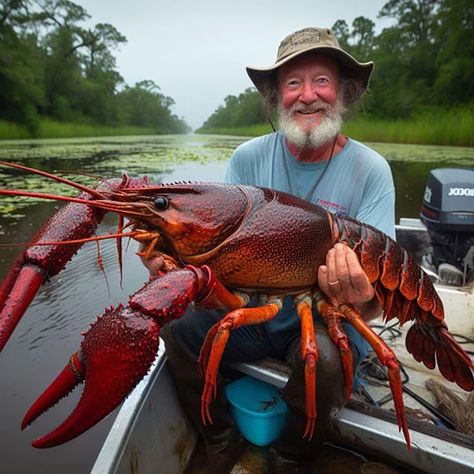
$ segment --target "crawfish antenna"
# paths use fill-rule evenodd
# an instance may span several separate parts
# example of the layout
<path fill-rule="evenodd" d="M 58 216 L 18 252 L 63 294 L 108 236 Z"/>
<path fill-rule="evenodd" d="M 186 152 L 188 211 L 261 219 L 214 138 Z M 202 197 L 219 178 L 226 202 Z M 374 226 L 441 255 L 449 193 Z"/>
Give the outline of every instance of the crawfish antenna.
<path fill-rule="evenodd" d="M 123 253 L 122 241 L 120 237 L 119 236 L 116 240 L 117 254 L 120 276 L 120 286 L 123 290 L 123 266 L 122 251 Z M 119 234 L 123 233 L 124 225 L 124 221 L 123 216 L 119 215 L 118 222 L 118 226 L 117 233 Z"/>
<path fill-rule="evenodd" d="M 15 163 L 0 161 L 0 165 L 14 168 L 29 172 L 46 177 L 55 181 L 65 184 L 81 191 L 86 192 L 95 197 L 101 199 L 107 199 L 103 194 L 96 190 L 59 176 L 43 171 Z"/>

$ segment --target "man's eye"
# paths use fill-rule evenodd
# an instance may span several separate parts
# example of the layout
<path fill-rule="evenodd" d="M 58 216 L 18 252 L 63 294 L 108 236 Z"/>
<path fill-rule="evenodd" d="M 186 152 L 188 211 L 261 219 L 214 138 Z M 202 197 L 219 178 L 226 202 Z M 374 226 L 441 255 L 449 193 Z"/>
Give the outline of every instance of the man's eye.
<path fill-rule="evenodd" d="M 290 80 L 292 81 L 288 81 L 287 86 L 287 87 L 292 88 L 298 87 L 300 83 L 300 81 L 296 80 Z"/>
<path fill-rule="evenodd" d="M 320 86 L 328 85 L 330 81 L 329 80 L 328 78 L 324 77 L 320 77 L 315 80 L 316 84 Z"/>

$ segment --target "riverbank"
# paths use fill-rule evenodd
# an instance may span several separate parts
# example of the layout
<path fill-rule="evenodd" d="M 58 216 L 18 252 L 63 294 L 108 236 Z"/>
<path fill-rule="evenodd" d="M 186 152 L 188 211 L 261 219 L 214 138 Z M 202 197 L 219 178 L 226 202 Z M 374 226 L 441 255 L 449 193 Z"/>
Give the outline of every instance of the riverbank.
<path fill-rule="evenodd" d="M 65 138 L 88 137 L 143 135 L 162 135 L 170 132 L 148 128 L 126 126 L 120 127 L 114 127 L 90 124 L 59 122 L 47 119 L 42 119 L 39 123 L 37 129 L 34 134 L 26 127 L 17 123 L 0 120 L 0 140 L 30 139 L 35 138 L 45 139 L 50 138 Z"/>
<path fill-rule="evenodd" d="M 343 133 L 355 139 L 365 142 L 450 146 L 474 147 L 474 111 L 467 108 L 460 108 L 448 110 L 434 110 L 428 113 L 420 114 L 410 119 L 376 119 L 361 115 L 346 121 L 343 128 Z M 161 135 L 170 133 L 169 131 L 138 127 L 113 127 L 90 124 L 70 123 L 63 123 L 43 118 L 39 123 L 34 135 L 24 126 L 11 122 L 0 120 L 0 140 L 7 140 L 41 138 L 65 138 L 88 137 Z M 194 132 L 198 134 L 207 134 L 252 137 L 259 136 L 273 132 L 269 122 L 250 126 L 211 128 L 200 128 Z"/>
<path fill-rule="evenodd" d="M 410 119 L 377 119 L 361 116 L 346 121 L 343 128 L 343 133 L 356 139 L 366 142 L 393 143 L 427 145 L 458 146 L 470 147 L 474 146 L 474 111 L 466 108 L 441 111 L 437 110 L 419 115 Z M 259 136 L 273 131 L 269 123 L 242 127 L 203 129 L 198 129 L 195 133 L 246 136 Z"/>

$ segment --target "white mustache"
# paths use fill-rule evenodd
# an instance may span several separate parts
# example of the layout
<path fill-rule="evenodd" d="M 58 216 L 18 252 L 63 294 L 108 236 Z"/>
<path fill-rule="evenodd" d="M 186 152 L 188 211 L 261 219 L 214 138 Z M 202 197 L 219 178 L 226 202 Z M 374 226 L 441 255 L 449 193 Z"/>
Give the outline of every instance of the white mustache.
<path fill-rule="evenodd" d="M 299 112 L 311 114 L 312 113 L 316 113 L 320 111 L 326 112 L 330 110 L 330 106 L 323 102 L 315 102 L 309 105 L 298 103 L 294 104 L 288 112 L 291 113 Z"/>

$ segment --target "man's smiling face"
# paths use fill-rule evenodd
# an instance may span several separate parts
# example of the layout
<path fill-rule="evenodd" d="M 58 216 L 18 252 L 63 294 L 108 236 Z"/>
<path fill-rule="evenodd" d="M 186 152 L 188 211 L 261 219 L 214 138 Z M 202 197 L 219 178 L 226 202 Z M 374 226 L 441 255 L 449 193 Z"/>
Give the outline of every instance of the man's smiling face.
<path fill-rule="evenodd" d="M 298 146 L 308 146 L 317 147 L 334 137 L 338 132 L 342 123 L 342 116 L 343 107 L 338 96 L 340 80 L 340 75 L 338 65 L 334 60 L 327 56 L 315 53 L 307 53 L 282 66 L 279 71 L 278 79 L 280 94 L 280 124 L 287 138 Z"/>

